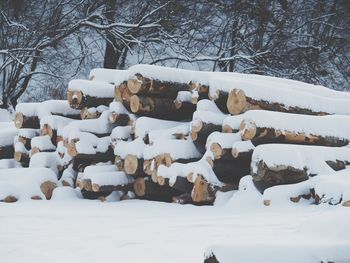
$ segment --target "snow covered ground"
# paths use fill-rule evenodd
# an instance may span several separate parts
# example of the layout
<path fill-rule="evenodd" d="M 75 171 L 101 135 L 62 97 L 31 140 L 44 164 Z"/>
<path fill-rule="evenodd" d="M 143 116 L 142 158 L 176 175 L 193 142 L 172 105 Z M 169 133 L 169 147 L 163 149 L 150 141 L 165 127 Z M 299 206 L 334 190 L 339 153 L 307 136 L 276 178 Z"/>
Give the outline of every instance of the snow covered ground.
<path fill-rule="evenodd" d="M 226 245 L 247 253 L 239 253 L 229 262 L 253 262 L 245 259 L 256 257 L 260 260 L 255 262 L 279 262 L 270 260 L 278 255 L 290 261 L 290 257 L 296 257 L 295 262 L 319 262 L 312 255 L 312 248 L 322 248 L 322 253 L 328 255 L 328 259 L 343 259 L 335 262 L 350 262 L 350 230 L 349 225 L 350 209 L 342 206 L 312 205 L 305 203 L 266 207 L 262 205 L 261 196 L 238 192 L 228 202 L 212 207 L 201 207 L 135 200 L 116 202 L 105 202 L 85 200 L 63 196 L 50 201 L 20 201 L 11 204 L 0 203 L 0 263 L 45 262 L 59 263 L 98 262 L 150 262 L 154 263 L 177 262 L 186 263 L 203 262 L 206 249 L 211 246 Z M 266 254 L 266 249 L 274 252 Z"/>

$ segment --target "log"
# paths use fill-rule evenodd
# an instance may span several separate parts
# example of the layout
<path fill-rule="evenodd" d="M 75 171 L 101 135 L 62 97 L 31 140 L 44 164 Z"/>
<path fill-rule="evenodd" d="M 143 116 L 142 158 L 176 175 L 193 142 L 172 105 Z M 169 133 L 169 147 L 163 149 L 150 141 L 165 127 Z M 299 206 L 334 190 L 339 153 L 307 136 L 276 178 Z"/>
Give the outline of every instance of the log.
<path fill-rule="evenodd" d="M 184 204 L 196 204 L 193 201 L 190 193 L 185 193 L 178 196 L 173 197 L 173 203 Z"/>
<path fill-rule="evenodd" d="M 257 188 L 262 192 L 267 188 L 277 185 L 292 184 L 301 182 L 309 179 L 309 177 L 319 175 L 317 174 L 327 172 L 332 173 L 345 167 L 350 163 L 350 149 L 342 147 L 329 147 L 311 146 L 293 145 L 271 144 L 257 146 L 253 154 L 251 168 L 251 174 L 253 178 L 253 181 Z M 287 153 L 283 159 L 279 155 L 283 154 L 287 151 Z"/>
<path fill-rule="evenodd" d="M 120 156 L 116 155 L 114 160 L 114 164 L 115 164 L 119 172 L 120 171 L 124 171 L 124 161 Z"/>
<path fill-rule="evenodd" d="M 250 174 L 250 161 L 246 161 L 246 162 L 239 160 L 230 160 L 220 159 L 212 160 L 209 158 L 207 158 L 208 163 L 211 165 L 214 172 L 219 181 L 220 181 L 227 184 L 231 184 L 236 189 L 238 189 L 238 185 L 241 178 L 249 174 Z"/>
<path fill-rule="evenodd" d="M 287 106 L 282 103 L 276 102 L 271 102 L 261 99 L 255 99 L 246 95 L 244 91 L 239 89 L 233 89 L 229 94 L 227 101 L 227 107 L 229 112 L 234 115 L 240 114 L 249 110 L 256 109 L 260 109 L 265 110 L 282 112 L 299 114 L 310 115 L 323 115 L 332 114 L 332 112 L 328 112 L 313 110 L 312 109 L 295 106 Z"/>
<path fill-rule="evenodd" d="M 106 152 L 100 153 L 102 152 L 98 152 L 94 154 L 81 154 L 79 153 L 73 157 L 73 169 L 76 171 L 84 171 L 85 167 L 94 164 L 101 162 L 107 162 L 112 161 L 114 157 L 113 151 L 110 147 Z"/>
<path fill-rule="evenodd" d="M 173 181 L 169 181 L 169 186 L 183 193 L 191 193 L 191 192 L 193 188 L 193 183 L 189 182 L 186 177 L 177 176 L 175 180 Z"/>
<path fill-rule="evenodd" d="M 216 105 L 223 113 L 227 114 L 229 113 L 227 105 L 227 102 L 229 94 L 228 92 L 220 90 L 217 90 L 215 96 L 210 96 L 210 92 L 209 94 L 209 98 L 213 101 L 214 101 Z"/>
<path fill-rule="evenodd" d="M 329 127 L 335 127 L 341 123 L 350 120 L 349 116 L 337 116 L 333 115 L 325 116 L 312 116 L 262 111 L 249 111 L 244 114 L 239 128 L 243 140 L 251 140 L 254 145 L 257 145 L 269 143 L 282 143 L 295 144 L 312 145 L 337 147 L 349 144 L 350 140 L 350 136 L 347 136 L 347 132 L 350 128 L 346 126 L 342 129 L 333 129 Z M 277 119 L 282 119 L 281 123 L 274 121 Z M 286 123 L 294 123 L 293 127 L 292 127 Z M 318 129 L 313 128 L 318 126 Z M 266 119 L 261 119 L 263 117 Z"/>
<path fill-rule="evenodd" d="M 135 180 L 134 185 L 134 189 L 135 195 L 139 198 L 154 201 L 172 202 L 172 198 L 179 195 L 180 193 L 174 189 L 173 189 L 168 186 L 161 186 L 146 179 L 140 177 Z"/>
<path fill-rule="evenodd" d="M 100 185 L 96 183 L 93 183 L 92 186 L 92 191 L 95 192 L 105 192 L 122 191 L 126 191 L 126 192 L 134 190 L 133 189 L 133 183 L 132 183 L 125 185 Z"/>
<path fill-rule="evenodd" d="M 57 130 L 52 128 L 49 124 L 44 124 L 41 129 L 40 131 L 40 135 L 43 136 L 47 135 L 51 138 L 51 142 L 55 145 L 56 145 L 61 141 L 63 140 L 62 136 L 58 136 L 57 134 Z"/>
<path fill-rule="evenodd" d="M 80 115 L 82 120 L 85 119 L 96 119 L 100 117 L 102 113 L 102 112 L 99 111 L 95 108 L 91 108 L 85 107 L 81 109 L 81 111 Z M 95 110 L 92 110 L 93 109 Z"/>
<path fill-rule="evenodd" d="M 21 112 L 17 112 L 15 116 L 15 125 L 17 129 L 23 128 L 40 129 L 40 121 L 38 116 L 29 116 L 23 115 L 25 114 Z"/>
<path fill-rule="evenodd" d="M 125 157 L 124 164 L 124 169 L 125 173 L 134 176 L 141 176 L 144 174 L 143 171 L 143 166 L 144 162 L 143 158 L 137 158 L 137 156 L 135 155 L 129 154 Z"/>
<path fill-rule="evenodd" d="M 142 96 L 133 95 L 130 99 L 130 107 L 131 111 L 139 115 L 147 116 L 152 117 L 169 120 L 187 120 L 191 118 L 193 113 L 195 110 L 195 105 L 191 103 L 187 102 L 181 102 L 175 103 L 174 100 L 165 98 L 141 97 Z"/>
<path fill-rule="evenodd" d="M 17 202 L 18 201 L 17 197 L 16 197 L 12 195 L 9 195 L 4 198 L 5 199 L 0 200 L 0 202 L 11 203 Z"/>
<path fill-rule="evenodd" d="M 110 112 L 109 115 L 109 119 L 110 123 L 117 124 L 115 125 L 122 126 L 126 126 L 131 124 L 132 120 L 131 120 L 129 115 L 127 114 L 112 112 Z"/>
<path fill-rule="evenodd" d="M 57 184 L 53 182 L 49 181 L 47 181 L 43 182 L 40 186 L 40 188 L 42 192 L 45 196 L 47 200 L 50 200 L 52 196 L 53 191 L 57 186 Z"/>
<path fill-rule="evenodd" d="M 102 197 L 106 197 L 112 193 L 111 191 L 101 192 L 103 191 L 99 192 L 88 191 L 84 189 L 81 190 L 82 196 L 86 199 L 95 200 L 100 198 Z"/>
<path fill-rule="evenodd" d="M 14 156 L 14 149 L 13 145 L 7 145 L 5 146 L 0 146 L 0 159 L 12 159 Z"/>
<path fill-rule="evenodd" d="M 195 179 L 193 188 L 191 194 L 191 195 L 193 202 L 198 203 L 209 204 L 213 204 L 215 200 L 217 191 L 221 191 L 224 192 L 233 190 L 236 188 L 232 185 L 228 185 L 230 184 L 221 187 L 211 184 L 205 180 L 203 176 L 201 175 L 197 175 L 196 179 Z"/>
<path fill-rule="evenodd" d="M 206 140 L 208 136 L 212 133 L 216 131 L 220 131 L 222 130 L 222 126 L 221 125 L 217 125 L 212 123 L 208 123 L 201 120 L 198 120 L 194 123 L 192 123 L 191 128 L 191 137 L 193 141 L 196 141 L 197 139 L 202 140 Z M 192 134 L 193 132 L 193 136 Z"/>
<path fill-rule="evenodd" d="M 159 97 L 172 99 L 176 98 L 179 91 L 189 91 L 194 88 L 193 85 L 189 85 L 189 84 L 158 80 L 156 79 L 152 79 L 145 77 L 140 74 L 135 74 L 134 78 L 129 79 L 127 82 L 127 87 L 130 92 L 134 94 L 149 96 L 155 97 Z"/>
<path fill-rule="evenodd" d="M 23 167 L 27 167 L 29 166 L 30 158 L 29 154 L 25 152 L 15 152 L 14 155 L 14 159 L 18 162 L 20 162 Z"/>
<path fill-rule="evenodd" d="M 115 87 L 115 100 L 121 102 L 126 108 L 126 109 L 130 111 L 130 99 L 133 94 L 133 93 L 129 92 L 131 91 L 127 88 L 127 83 L 125 82 L 120 85 Z"/>
<path fill-rule="evenodd" d="M 81 91 L 78 90 L 72 91 L 69 90 L 67 93 L 67 99 L 69 104 L 71 108 L 76 109 L 82 109 L 85 107 L 91 108 L 92 107 L 96 107 L 102 105 L 108 106 L 113 100 L 114 98 L 110 97 L 104 98 L 106 97 L 100 97 L 90 96 L 89 94 L 85 94 Z"/>

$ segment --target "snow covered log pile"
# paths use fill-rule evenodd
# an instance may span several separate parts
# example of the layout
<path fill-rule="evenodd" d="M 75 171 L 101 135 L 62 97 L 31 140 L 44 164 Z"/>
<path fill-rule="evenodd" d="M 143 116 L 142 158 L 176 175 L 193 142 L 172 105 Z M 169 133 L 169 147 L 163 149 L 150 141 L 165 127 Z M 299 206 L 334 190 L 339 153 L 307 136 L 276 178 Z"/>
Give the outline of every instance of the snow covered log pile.
<path fill-rule="evenodd" d="M 126 70 L 92 69 L 88 80 L 73 80 L 68 83 L 67 101 L 52 100 L 39 103 L 21 103 L 16 106 L 15 124 L 0 127 L 0 159 L 13 159 L 18 163 L 6 162 L 7 168 L 22 167 L 25 174 L 40 168 L 49 169 L 55 176 L 55 180 L 51 180 L 55 186 L 67 186 L 79 189 L 85 198 L 105 200 L 110 194 L 118 195 L 122 200 L 131 198 L 201 205 L 214 203 L 218 192 L 237 190 L 242 178 L 250 175 L 255 186 L 263 195 L 264 204 L 268 205 L 284 199 L 298 201 L 302 198 L 312 199 L 315 203 L 350 204 L 350 196 L 342 184 L 347 185 L 347 167 L 350 163 L 350 94 L 291 80 L 247 74 L 202 72 L 146 65 L 136 65 Z M 14 192 L 5 196 L 1 200 L 17 200 L 21 195 L 16 192 L 22 189 L 11 186 Z M 3 178 L 7 185 L 10 177 Z M 0 169 L 0 186 L 2 174 Z"/>

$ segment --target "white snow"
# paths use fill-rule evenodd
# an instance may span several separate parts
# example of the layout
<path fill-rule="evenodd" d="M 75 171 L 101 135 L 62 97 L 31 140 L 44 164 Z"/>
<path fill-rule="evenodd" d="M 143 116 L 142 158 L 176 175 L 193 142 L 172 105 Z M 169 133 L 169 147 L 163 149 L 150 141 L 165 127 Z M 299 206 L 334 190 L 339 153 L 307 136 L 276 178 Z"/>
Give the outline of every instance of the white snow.
<path fill-rule="evenodd" d="M 18 136 L 22 136 L 22 137 L 31 139 L 32 138 L 36 136 L 38 136 L 40 131 L 37 129 L 21 128 L 22 129 L 18 129 Z"/>
<path fill-rule="evenodd" d="M 345 139 L 350 140 L 350 116 L 341 115 L 316 116 L 296 114 L 275 112 L 271 111 L 255 110 L 251 110 L 237 117 L 248 121 L 252 121 L 259 127 L 274 128 L 281 131 L 292 131 L 296 133 L 301 133 L 326 136 L 336 136 Z M 339 124 L 343 125 L 339 130 Z M 231 116 L 230 119 L 234 119 Z"/>
<path fill-rule="evenodd" d="M 183 158 L 185 159 L 198 158 L 202 157 L 202 155 L 198 150 L 193 142 L 189 140 L 172 140 L 174 139 L 163 140 L 159 139 L 154 141 L 152 145 L 146 145 L 144 149 L 144 154 L 143 152 L 144 159 L 149 160 L 161 154 L 165 154 L 167 153 L 171 155 L 172 160 L 175 160 Z"/>
<path fill-rule="evenodd" d="M 120 140 L 130 140 L 131 138 L 131 133 L 132 127 L 130 126 L 118 126 L 113 129 L 110 137 L 112 142 L 116 142 Z"/>
<path fill-rule="evenodd" d="M 55 144 L 54 146 L 49 135 L 44 135 L 46 136 L 37 136 L 32 138 L 31 141 L 31 148 L 37 147 L 39 150 L 45 150 L 52 151 L 56 149 L 56 148 Z"/>
<path fill-rule="evenodd" d="M 45 168 L 13 168 L 11 169 L 7 169 L 1 170 L 0 175 L 0 200 L 1 200 L 10 195 L 14 196 L 18 199 L 31 199 L 29 198 L 36 195 L 45 198 L 40 189 L 40 184 L 46 181 L 50 181 L 56 183 L 57 179 L 56 174 L 52 170 Z"/>
<path fill-rule="evenodd" d="M 18 134 L 18 130 L 15 128 L 5 128 L 0 130 L 0 147 L 3 146 L 8 146 L 13 144 L 15 136 L 19 135 Z"/>
<path fill-rule="evenodd" d="M 68 90 L 71 91 L 81 91 L 83 94 L 96 97 L 103 98 L 113 98 L 114 96 L 114 85 L 113 85 L 106 83 L 94 81 L 77 79 L 74 79 L 69 82 L 68 86 Z"/>
<path fill-rule="evenodd" d="M 147 117 L 140 117 L 134 122 L 135 137 L 139 137 L 144 138 L 151 130 L 155 130 L 171 128 L 174 127 L 184 124 L 183 122 L 175 121 L 160 120 L 158 119 Z"/>
<path fill-rule="evenodd" d="M 110 185 L 126 185 L 129 183 L 133 182 L 133 178 L 123 172 L 119 171 L 108 171 L 100 172 L 96 171 L 95 173 L 90 173 L 88 174 L 84 173 L 84 179 L 90 179 L 92 184 L 98 184 L 99 186 Z"/>
<path fill-rule="evenodd" d="M 118 84 L 116 83 L 115 83 L 115 79 L 119 76 L 125 75 L 126 71 L 122 70 L 112 69 L 99 68 L 95 68 L 90 71 L 89 78 L 90 80 L 108 83 L 111 84 Z"/>
<path fill-rule="evenodd" d="M 73 188 L 68 186 L 64 186 L 62 187 L 58 187 L 53 190 L 52 196 L 50 200 L 53 201 L 62 201 L 69 202 L 73 201 L 77 199 L 82 199 L 80 192 Z"/>
<path fill-rule="evenodd" d="M 182 134 L 186 137 L 189 133 L 190 126 L 189 123 L 184 123 L 184 124 L 167 129 L 161 129 L 151 130 L 148 134 L 149 140 L 149 144 L 152 144 L 158 140 L 175 139 L 176 135 L 178 134 Z"/>
<path fill-rule="evenodd" d="M 1 129 L 1 125 L 2 123 L 11 122 L 13 118 L 11 114 L 8 110 L 4 109 L 0 109 L 0 127 Z"/>
<path fill-rule="evenodd" d="M 0 162 L 0 169 L 4 169 L 17 168 L 21 167 L 21 166 L 16 160 L 12 159 L 1 159 Z M 0 173 L 1 175 L 1 170 Z"/>
<path fill-rule="evenodd" d="M 213 132 L 208 136 L 206 144 L 206 148 L 209 149 L 212 144 L 215 143 L 219 144 L 223 149 L 227 149 L 231 148 L 234 143 L 237 142 L 241 141 L 241 137 L 240 133 L 229 133 Z"/>
<path fill-rule="evenodd" d="M 114 112 L 118 114 L 131 114 L 128 111 L 121 102 L 113 101 L 109 106 L 109 110 L 110 112 Z"/>
<path fill-rule="evenodd" d="M 236 149 L 239 152 L 247 152 L 252 151 L 256 148 L 255 147 L 252 143 L 251 141 L 237 141 L 232 144 L 232 149 Z"/>
<path fill-rule="evenodd" d="M 291 166 L 297 169 L 301 169 L 307 168 L 308 174 L 320 174 L 330 172 L 335 172 L 324 162 L 329 161 L 334 161 L 338 160 L 342 161 L 346 161 L 350 160 L 350 148 L 344 147 L 330 147 L 314 146 L 296 145 L 274 144 L 267 144 L 263 145 L 260 145 L 256 147 L 253 153 L 251 166 L 253 174 L 257 172 L 257 165 L 262 159 L 268 167 Z"/>
<path fill-rule="evenodd" d="M 58 172 L 58 167 L 62 162 L 57 152 L 39 152 L 32 156 L 31 156 L 30 160 L 29 167 L 33 168 L 36 167 L 44 167 L 49 168 L 57 174 Z"/>
<path fill-rule="evenodd" d="M 115 146 L 114 150 L 114 154 L 117 156 L 119 156 L 123 159 L 129 154 L 137 156 L 137 158 L 141 158 L 143 157 L 145 144 L 142 138 L 138 138 L 132 141 L 118 141 Z"/>
<path fill-rule="evenodd" d="M 83 132 L 88 132 L 98 134 L 103 134 L 110 133 L 114 127 L 114 125 L 110 124 L 108 120 L 108 111 L 104 111 L 98 119 L 77 120 L 71 122 L 63 128 L 62 134 L 64 139 L 68 138 L 72 132 L 80 131 Z"/>
<path fill-rule="evenodd" d="M 250 262 L 302 262 L 311 263 L 330 260 L 337 262 L 347 262 L 350 244 L 348 222 L 350 209 L 342 207 L 331 209 L 327 206 L 294 206 L 287 209 L 268 207 L 250 207 L 245 210 L 231 206 L 200 207 L 134 200 L 118 202 L 105 202 L 82 200 L 70 195 L 72 191 L 66 188 L 54 190 L 58 193 L 58 201 L 20 202 L 0 205 L 0 225 L 5 227 L 0 227 L 0 253 L 6 263 L 39 262 L 50 262 L 54 263 L 71 262 L 87 263 L 101 261 L 108 262 L 118 257 L 118 260 L 132 263 L 141 261 L 147 263 L 181 262 L 185 263 L 204 262 L 203 253 L 207 255 L 214 250 L 218 257 L 227 255 L 229 261 Z M 241 198 L 242 206 L 251 201 Z M 229 254 L 222 254 L 217 248 L 221 248 Z M 260 261 L 249 261 L 257 256 Z M 58 249 L 65 253 L 57 253 Z"/>

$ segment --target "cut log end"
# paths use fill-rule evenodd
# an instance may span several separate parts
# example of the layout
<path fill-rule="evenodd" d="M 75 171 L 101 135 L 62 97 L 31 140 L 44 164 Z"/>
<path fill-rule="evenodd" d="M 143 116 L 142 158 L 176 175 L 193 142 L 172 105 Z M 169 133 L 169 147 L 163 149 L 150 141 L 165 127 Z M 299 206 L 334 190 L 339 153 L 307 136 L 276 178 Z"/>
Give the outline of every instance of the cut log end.
<path fill-rule="evenodd" d="M 257 127 L 255 123 L 253 121 L 249 120 L 243 120 L 240 125 L 239 129 L 243 140 L 252 140 L 255 136 L 257 131 Z"/>
<path fill-rule="evenodd" d="M 141 197 L 145 195 L 145 182 L 144 178 L 137 178 L 134 183 L 133 188 L 136 196 Z"/>
<path fill-rule="evenodd" d="M 246 107 L 247 103 L 246 97 L 244 91 L 235 89 L 233 89 L 229 94 L 227 102 L 227 108 L 230 114 L 236 115 L 242 113 Z"/>
<path fill-rule="evenodd" d="M 75 108 L 73 109 L 78 109 L 82 108 L 83 98 L 84 97 L 82 92 L 80 91 L 68 91 L 67 94 L 67 99 L 69 103 L 70 107 Z"/>
<path fill-rule="evenodd" d="M 197 120 L 196 122 L 192 124 L 191 129 L 191 131 L 198 133 L 203 127 L 203 122 L 201 120 Z"/>
<path fill-rule="evenodd" d="M 133 79 L 129 79 L 127 82 L 127 87 L 129 90 L 131 92 L 135 94 L 139 93 L 141 91 L 142 85 L 142 80 L 137 79 L 139 78 L 135 78 Z"/>
<path fill-rule="evenodd" d="M 74 142 L 69 142 L 71 143 L 68 143 L 67 147 L 66 147 L 67 149 L 67 153 L 70 155 L 68 156 L 74 157 L 78 155 L 78 152 L 75 146 L 75 143 Z"/>
<path fill-rule="evenodd" d="M 131 175 L 135 174 L 138 168 L 138 160 L 137 156 L 128 154 L 130 155 L 128 155 L 126 156 L 124 162 L 124 169 L 126 173 Z"/>
<path fill-rule="evenodd" d="M 215 194 L 211 193 L 211 191 L 209 191 L 209 187 L 210 187 L 207 181 L 200 175 L 198 175 L 195 180 L 194 182 L 194 186 L 191 195 L 193 201 L 198 203 L 205 202 L 213 202 L 215 198 Z"/>
<path fill-rule="evenodd" d="M 23 113 L 19 112 L 17 112 L 15 116 L 15 126 L 18 130 L 19 129 L 23 127 L 24 118 Z"/>
<path fill-rule="evenodd" d="M 222 131 L 225 133 L 233 133 L 233 129 L 228 125 L 223 125 Z"/>
<path fill-rule="evenodd" d="M 134 95 L 132 97 L 131 95 L 130 102 L 130 107 L 131 111 L 135 113 L 139 111 L 140 109 L 140 100 L 138 96 Z"/>
<path fill-rule="evenodd" d="M 46 181 L 41 184 L 40 188 L 42 192 L 45 196 L 47 200 L 50 200 L 52 196 L 53 190 L 57 187 L 56 183 L 50 181 Z"/>

